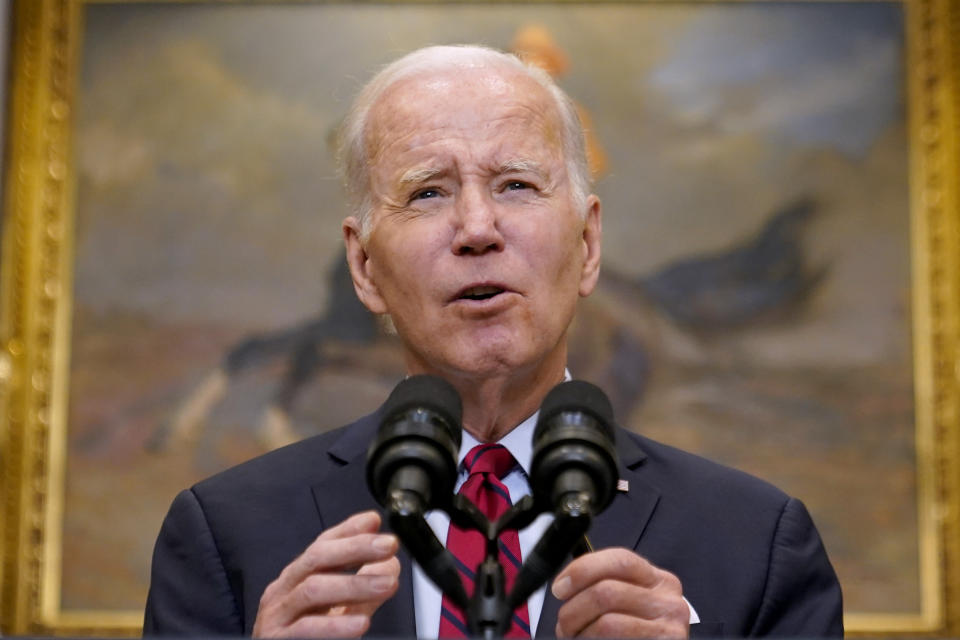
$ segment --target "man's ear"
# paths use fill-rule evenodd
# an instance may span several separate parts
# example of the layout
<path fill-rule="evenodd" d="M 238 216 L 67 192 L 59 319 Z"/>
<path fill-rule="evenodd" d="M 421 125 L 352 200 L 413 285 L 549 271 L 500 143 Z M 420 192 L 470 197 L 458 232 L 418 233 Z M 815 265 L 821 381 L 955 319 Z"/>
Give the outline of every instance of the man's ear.
<path fill-rule="evenodd" d="M 599 198 L 592 193 L 587 200 L 587 208 L 582 235 L 584 259 L 579 291 L 582 297 L 588 296 L 594 289 L 598 280 L 600 270 L 601 256 L 602 223 L 601 216 L 601 206 Z"/>
<path fill-rule="evenodd" d="M 374 314 L 383 314 L 387 312 L 385 303 L 371 274 L 371 262 L 361 237 L 361 226 L 354 216 L 350 216 L 343 221 L 342 228 L 347 260 L 355 290 L 360 301 Z"/>

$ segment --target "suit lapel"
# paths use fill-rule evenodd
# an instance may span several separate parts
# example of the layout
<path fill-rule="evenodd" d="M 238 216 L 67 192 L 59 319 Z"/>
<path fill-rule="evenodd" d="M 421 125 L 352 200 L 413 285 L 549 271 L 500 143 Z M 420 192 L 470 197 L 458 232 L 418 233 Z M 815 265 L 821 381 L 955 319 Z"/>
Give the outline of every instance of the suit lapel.
<path fill-rule="evenodd" d="M 323 528 L 329 528 L 358 512 L 371 509 L 381 511 L 367 488 L 366 477 L 366 452 L 379 424 L 379 412 L 362 419 L 344 431 L 344 435 L 331 446 L 327 453 L 338 467 L 311 488 Z M 416 637 L 414 613 L 411 561 L 407 553 L 401 548 L 397 555 L 401 565 L 400 584 L 397 593 L 383 604 L 372 617 L 370 628 L 367 633 L 370 637 L 386 637 L 398 635 Z"/>
<path fill-rule="evenodd" d="M 623 547 L 635 550 L 660 498 L 660 491 L 643 480 L 642 464 L 646 456 L 629 432 L 618 428 L 616 434 L 616 446 L 620 460 L 620 479 L 627 481 L 628 491 L 618 491 L 610 506 L 593 521 L 588 536 L 594 548 Z M 561 604 L 551 593 L 548 583 L 536 636 L 541 639 L 555 636 L 557 614 Z"/>

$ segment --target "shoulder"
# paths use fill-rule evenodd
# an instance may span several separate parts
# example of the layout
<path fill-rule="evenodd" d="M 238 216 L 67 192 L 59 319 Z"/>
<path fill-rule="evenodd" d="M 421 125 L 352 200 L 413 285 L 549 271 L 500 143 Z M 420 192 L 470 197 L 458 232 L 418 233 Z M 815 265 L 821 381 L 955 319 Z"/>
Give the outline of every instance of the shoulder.
<path fill-rule="evenodd" d="M 634 456 L 624 475 L 630 478 L 630 504 L 648 504 L 651 515 L 635 549 L 656 565 L 675 574 L 684 586 L 684 593 L 703 621 L 712 623 L 699 628 L 701 632 L 743 637 L 758 635 L 818 637 L 842 633 L 840 589 L 816 528 L 802 503 L 769 483 L 748 474 L 621 429 L 617 434 L 618 451 L 633 450 Z"/>
<path fill-rule="evenodd" d="M 250 633 L 259 598 L 268 584 L 315 539 L 324 526 L 315 488 L 342 479 L 341 499 L 355 505 L 369 500 L 362 476 L 362 464 L 355 463 L 363 459 L 370 436 L 375 432 L 378 420 L 374 414 L 344 427 L 278 449 L 226 470 L 200 482 L 177 496 L 162 526 L 154 552 L 147 628 L 156 633 L 185 633 L 197 635 Z M 346 469 L 359 469 L 353 476 Z"/>
<path fill-rule="evenodd" d="M 735 525 L 750 523 L 756 526 L 758 520 L 770 523 L 776 522 L 792 500 L 788 494 L 768 482 L 740 470 L 723 465 L 705 458 L 621 429 L 618 434 L 618 449 L 623 438 L 642 452 L 635 467 L 638 477 L 651 486 L 665 499 L 665 503 L 674 505 L 688 513 L 698 513 L 701 517 L 722 516 L 723 521 Z"/>
<path fill-rule="evenodd" d="M 645 455 L 640 465 L 650 470 L 651 475 L 655 476 L 660 489 L 668 491 L 672 488 L 678 491 L 694 488 L 720 494 L 731 492 L 737 493 L 745 491 L 755 498 L 766 498 L 781 502 L 785 501 L 789 498 L 787 494 L 768 482 L 742 471 L 623 429 L 618 429 L 617 437 L 630 439 Z"/>
<path fill-rule="evenodd" d="M 376 431 L 376 416 L 367 416 L 349 425 L 275 450 L 209 477 L 180 494 L 169 512 L 165 526 L 168 530 L 181 532 L 177 538 L 195 546 L 198 533 L 209 532 L 211 549 L 215 549 L 228 575 L 242 576 L 246 586 L 242 591 L 251 594 L 262 590 L 292 558 L 299 554 L 324 528 L 322 509 L 328 500 L 339 499 L 355 506 L 372 503 L 363 478 L 363 461 L 369 436 Z M 339 492 L 332 497 L 318 490 L 323 487 L 335 487 Z"/>
<path fill-rule="evenodd" d="M 321 481 L 347 463 L 366 454 L 366 448 L 377 428 L 377 414 L 371 414 L 345 426 L 302 440 L 269 452 L 218 473 L 194 485 L 191 489 L 201 502 L 219 497 L 228 498 L 243 496 L 246 502 L 260 498 L 272 499 L 290 489 L 310 486 Z"/>

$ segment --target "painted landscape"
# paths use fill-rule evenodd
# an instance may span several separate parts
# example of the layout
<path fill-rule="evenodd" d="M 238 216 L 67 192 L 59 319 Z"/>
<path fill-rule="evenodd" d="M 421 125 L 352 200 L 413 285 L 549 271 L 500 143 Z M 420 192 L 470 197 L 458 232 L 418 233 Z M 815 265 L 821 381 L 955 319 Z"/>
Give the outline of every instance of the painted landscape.
<path fill-rule="evenodd" d="M 593 166 L 604 207 L 604 268 L 598 292 L 583 302 L 572 335 L 570 371 L 607 389 L 621 424 L 641 433 L 754 473 L 802 499 L 814 515 L 843 584 L 847 611 L 911 613 L 919 610 L 907 162 L 904 116 L 903 17 L 899 4 L 847 4 L 461 5 L 87 5 L 75 142 L 78 183 L 62 600 L 65 609 L 141 609 L 145 600 L 152 544 L 171 499 L 191 483 L 288 440 L 335 428 L 377 407 L 404 373 L 396 344 L 357 303 L 343 268 L 339 227 L 345 211 L 329 143 L 353 95 L 377 67 L 406 51 L 428 43 L 480 42 L 537 58 L 577 100 L 590 126 Z"/>

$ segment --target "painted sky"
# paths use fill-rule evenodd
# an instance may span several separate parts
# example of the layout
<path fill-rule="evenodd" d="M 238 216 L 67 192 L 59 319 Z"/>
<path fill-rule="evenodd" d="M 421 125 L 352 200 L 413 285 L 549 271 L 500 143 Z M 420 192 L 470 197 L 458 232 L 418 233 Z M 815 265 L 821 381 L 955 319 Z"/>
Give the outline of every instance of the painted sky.
<path fill-rule="evenodd" d="M 810 147 L 817 146 L 863 156 L 883 131 L 902 115 L 902 20 L 900 7 L 893 4 L 871 6 L 866 10 L 854 5 L 831 5 L 826 11 L 795 4 L 774 8 L 750 5 L 735 13 L 716 6 L 704 11 L 682 31 L 663 62 L 650 75 L 648 84 L 668 98 L 680 119 L 696 122 L 709 122 L 724 130 L 777 136 L 783 143 Z"/>

